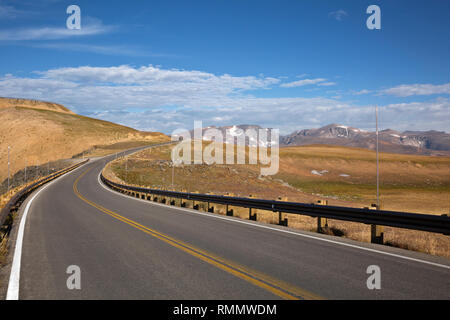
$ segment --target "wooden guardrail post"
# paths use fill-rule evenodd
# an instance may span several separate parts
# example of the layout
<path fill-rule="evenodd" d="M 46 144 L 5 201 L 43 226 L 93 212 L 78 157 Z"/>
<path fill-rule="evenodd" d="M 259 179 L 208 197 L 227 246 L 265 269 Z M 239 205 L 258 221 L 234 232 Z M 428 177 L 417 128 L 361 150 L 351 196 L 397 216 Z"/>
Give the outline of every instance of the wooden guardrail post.
<path fill-rule="evenodd" d="M 169 204 L 173 206 L 175 206 L 176 202 L 176 198 L 174 197 L 169 197 Z M 175 189 L 171 189 L 171 191 L 175 191 Z"/>
<path fill-rule="evenodd" d="M 279 211 L 278 214 L 279 214 L 278 221 L 278 225 L 283 226 L 288 226 L 288 220 L 286 216 L 285 218 L 283 212 Z M 288 198 L 286 197 L 281 197 L 281 196 L 276 199 L 279 201 L 288 201 Z"/>
<path fill-rule="evenodd" d="M 180 198 L 180 207 L 187 207 L 187 201 L 182 198 Z M 186 193 L 186 190 L 184 189 L 181 190 L 182 193 Z"/>
<path fill-rule="evenodd" d="M 193 209 L 195 210 L 199 210 L 199 206 L 198 202 L 197 205 L 195 200 L 192 200 Z M 197 191 L 196 191 L 194 192 L 190 192 L 196 194 L 200 193 Z"/>
<path fill-rule="evenodd" d="M 249 220 L 257 221 L 257 214 L 256 209 L 252 209 L 250 206 L 249 211 Z M 250 194 L 249 197 L 250 198 L 255 198 L 254 196 Z M 252 212 L 253 210 L 253 214 Z"/>
<path fill-rule="evenodd" d="M 227 203 L 226 206 L 226 216 L 233 216 L 233 209 L 229 209 L 229 205 Z M 227 193 L 226 196 L 232 197 L 235 195 L 232 193 Z"/>
<path fill-rule="evenodd" d="M 319 233 L 323 233 L 328 226 L 328 222 L 327 218 L 321 217 L 317 217 L 317 232 Z M 323 199 L 317 201 L 318 206 L 319 205 L 328 205 L 328 200 L 321 200 Z"/>
<path fill-rule="evenodd" d="M 206 210 L 208 211 L 206 212 L 214 213 L 214 205 L 210 205 L 212 204 L 208 201 L 206 204 L 207 204 Z M 214 193 L 209 192 L 207 194 L 211 195 Z"/>
<path fill-rule="evenodd" d="M 379 225 L 376 225 L 372 224 L 371 227 L 371 243 L 382 244 L 384 243 L 384 227 Z M 377 206 L 376 204 L 371 204 L 371 205 L 369 208 L 369 209 L 374 210 L 381 210 L 381 206 Z"/>

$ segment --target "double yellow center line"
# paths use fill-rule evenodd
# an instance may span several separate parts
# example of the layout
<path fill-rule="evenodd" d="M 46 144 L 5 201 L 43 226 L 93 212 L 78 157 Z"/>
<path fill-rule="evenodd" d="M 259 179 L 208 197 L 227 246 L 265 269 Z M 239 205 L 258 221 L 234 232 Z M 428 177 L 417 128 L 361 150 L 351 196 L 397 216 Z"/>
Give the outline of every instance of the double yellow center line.
<path fill-rule="evenodd" d="M 80 194 L 77 187 L 79 180 L 93 168 L 90 168 L 83 172 L 75 181 L 73 185 L 74 193 L 82 200 L 90 205 L 114 218 L 158 239 L 191 255 L 218 268 L 268 291 L 284 299 L 289 299 L 293 300 L 304 299 L 310 300 L 314 299 L 323 299 L 316 295 L 302 289 L 248 268 L 239 265 L 233 262 L 229 261 L 181 241 L 142 225 L 115 212 L 105 208 L 89 200 Z"/>

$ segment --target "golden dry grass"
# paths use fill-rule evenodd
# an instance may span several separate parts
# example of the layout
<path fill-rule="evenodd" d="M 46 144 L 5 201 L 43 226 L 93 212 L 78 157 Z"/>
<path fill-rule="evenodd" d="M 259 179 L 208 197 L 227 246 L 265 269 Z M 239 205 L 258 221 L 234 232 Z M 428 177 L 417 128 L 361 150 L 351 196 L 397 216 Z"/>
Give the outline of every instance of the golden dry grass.
<path fill-rule="evenodd" d="M 231 194 L 245 197 L 251 195 L 258 198 L 273 199 L 284 197 L 291 201 L 307 203 L 315 202 L 319 199 L 327 199 L 330 205 L 365 207 L 375 202 L 375 156 L 371 150 L 333 146 L 318 145 L 284 148 L 280 149 L 280 169 L 277 175 L 270 177 L 260 177 L 258 165 L 184 165 L 174 168 L 174 189 L 200 193 Z M 450 158 L 391 154 L 381 154 L 381 176 L 382 204 L 385 209 L 439 214 L 447 213 L 450 206 Z M 170 160 L 171 146 L 164 146 L 139 152 L 125 159 L 119 159 L 109 164 L 105 171 L 106 176 L 119 182 L 164 189 L 172 189 L 172 166 Z M 385 242 L 390 245 L 446 257 L 450 257 L 450 241 L 449 236 L 385 227 Z M 329 232 L 360 241 L 370 241 L 370 227 L 363 224 L 329 220 Z M 289 227 L 311 231 L 315 230 L 317 225 L 316 219 L 308 217 L 288 214 Z M 269 223 L 278 223 L 278 213 L 259 211 L 258 220 Z M 248 209 L 234 208 L 235 215 L 248 219 Z M 328 170 L 323 176 L 312 175 L 311 170 Z M 225 214 L 224 206 L 215 206 L 219 214 Z M 341 177 L 342 173 L 348 174 L 350 177 Z M 128 171 L 124 170 L 127 161 Z"/>
<path fill-rule="evenodd" d="M 143 132 L 127 127 L 104 121 L 75 114 L 63 106 L 55 104 L 21 99 L 0 99 L 0 121 L 2 125 L 0 129 L 0 163 L 6 163 L 7 155 L 7 146 L 13 146 L 10 153 L 11 159 L 11 175 L 24 168 L 26 164 L 31 165 L 39 165 L 51 161 L 68 158 L 91 149 L 95 146 L 100 146 L 97 151 L 104 149 L 103 153 L 114 152 L 115 150 L 105 151 L 107 146 L 112 144 L 136 142 L 149 144 L 168 141 L 169 137 L 163 134 L 155 132 Z M 7 178 L 7 166 L 3 165 L 0 168 L 0 182 Z"/>

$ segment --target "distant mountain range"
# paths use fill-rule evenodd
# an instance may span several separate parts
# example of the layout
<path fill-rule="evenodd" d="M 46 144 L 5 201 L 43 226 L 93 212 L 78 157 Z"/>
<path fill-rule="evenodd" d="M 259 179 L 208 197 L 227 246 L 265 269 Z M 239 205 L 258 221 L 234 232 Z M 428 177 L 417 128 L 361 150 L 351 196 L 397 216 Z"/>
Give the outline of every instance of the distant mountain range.
<path fill-rule="evenodd" d="M 336 124 L 331 124 L 320 128 L 299 130 L 288 135 L 280 136 L 280 146 L 294 146 L 316 144 L 324 144 L 363 148 L 375 150 L 376 146 L 376 133 L 372 131 L 367 131 L 352 127 Z M 450 134 L 440 131 L 407 131 L 401 132 L 389 129 L 379 131 L 379 148 L 381 152 L 412 154 L 437 155 L 450 155 Z M 214 137 L 208 137 L 207 130 L 213 128 L 219 130 L 225 138 L 227 130 L 232 137 L 238 137 L 244 134 L 244 131 L 248 129 L 264 129 L 269 130 L 258 125 L 238 125 L 217 127 L 213 126 L 203 128 L 203 140 L 209 141 L 214 140 Z M 260 146 L 275 145 L 275 141 L 270 142 L 270 131 L 269 132 L 269 143 L 260 143 Z M 249 141 L 247 138 L 245 145 L 248 145 Z M 191 134 L 193 138 L 193 130 Z"/>
<path fill-rule="evenodd" d="M 336 124 L 332 124 L 316 129 L 308 129 L 297 131 L 285 136 L 280 137 L 280 146 L 292 146 L 312 144 L 327 144 L 372 149 L 376 149 L 376 133 L 355 128 Z M 398 153 L 417 154 L 450 155 L 450 135 L 444 132 L 434 131 L 408 131 L 400 132 L 389 129 L 379 131 L 379 145 L 380 151 Z"/>
<path fill-rule="evenodd" d="M 243 125 L 224 126 L 218 127 L 214 126 L 202 127 L 202 140 L 207 141 L 216 141 L 215 137 L 209 133 L 213 132 L 209 129 L 215 129 L 221 132 L 223 138 L 223 142 L 231 143 L 232 141 L 225 141 L 226 137 L 232 138 L 234 143 L 240 145 L 247 145 L 251 144 L 255 146 L 257 142 L 260 147 L 267 147 L 279 143 L 275 141 L 271 141 L 271 134 L 269 128 L 263 128 L 258 125 L 253 125 L 241 124 Z M 256 136 L 247 138 L 244 140 L 240 140 L 243 136 L 245 131 L 250 129 L 255 130 Z M 258 141 L 259 130 L 263 130 L 267 132 L 267 138 L 261 138 L 261 141 Z M 194 130 L 190 130 L 189 132 L 192 138 L 195 139 L 194 134 Z"/>

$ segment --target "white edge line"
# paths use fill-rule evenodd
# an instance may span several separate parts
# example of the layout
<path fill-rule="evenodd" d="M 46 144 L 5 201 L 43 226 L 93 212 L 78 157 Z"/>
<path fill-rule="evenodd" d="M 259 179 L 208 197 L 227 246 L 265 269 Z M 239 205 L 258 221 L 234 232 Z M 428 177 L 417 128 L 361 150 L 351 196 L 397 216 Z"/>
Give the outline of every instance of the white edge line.
<path fill-rule="evenodd" d="M 33 201 L 41 192 L 54 183 L 63 177 L 70 173 L 74 172 L 85 165 L 83 165 L 73 170 L 66 173 L 47 184 L 42 188 L 30 199 L 25 208 L 20 223 L 16 241 L 15 246 L 13 259 L 7 291 L 6 300 L 19 300 L 20 273 L 22 252 L 22 248 L 26 219 L 30 208 Z"/>
<path fill-rule="evenodd" d="M 297 232 L 275 228 L 268 226 L 253 223 L 241 220 L 232 219 L 218 215 L 214 215 L 206 213 L 191 210 L 179 207 L 174 206 L 170 206 L 162 204 L 140 199 L 117 192 L 112 190 L 103 184 L 100 179 L 101 171 L 98 176 L 98 181 L 101 186 L 105 189 L 115 194 L 123 196 L 131 199 L 138 200 L 147 204 L 156 205 L 164 207 L 187 212 L 200 215 L 207 216 L 213 218 L 220 219 L 232 222 L 244 224 L 279 232 L 290 234 L 303 237 L 326 242 L 336 244 L 343 246 L 349 247 L 371 252 L 390 256 L 403 259 L 421 263 L 443 268 L 450 270 L 450 266 L 419 259 L 396 254 L 383 251 L 337 241 L 318 237 Z"/>

